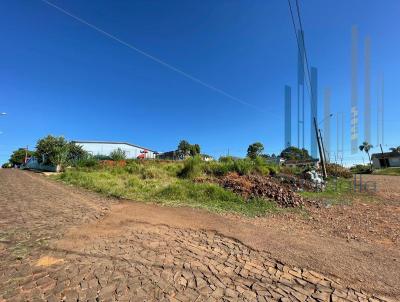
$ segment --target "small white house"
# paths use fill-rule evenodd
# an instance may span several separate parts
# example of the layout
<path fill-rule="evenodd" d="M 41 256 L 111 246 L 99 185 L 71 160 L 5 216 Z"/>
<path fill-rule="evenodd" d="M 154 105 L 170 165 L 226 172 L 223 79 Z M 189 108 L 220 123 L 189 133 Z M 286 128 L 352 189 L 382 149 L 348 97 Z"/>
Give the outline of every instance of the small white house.
<path fill-rule="evenodd" d="M 105 156 L 109 156 L 111 152 L 116 151 L 114 150 L 120 149 L 124 151 L 127 159 L 154 159 L 157 153 L 156 151 L 151 150 L 147 148 L 132 144 L 123 142 L 117 142 L 95 141 L 72 141 L 76 144 L 82 146 L 83 149 L 94 156 L 96 155 Z"/>

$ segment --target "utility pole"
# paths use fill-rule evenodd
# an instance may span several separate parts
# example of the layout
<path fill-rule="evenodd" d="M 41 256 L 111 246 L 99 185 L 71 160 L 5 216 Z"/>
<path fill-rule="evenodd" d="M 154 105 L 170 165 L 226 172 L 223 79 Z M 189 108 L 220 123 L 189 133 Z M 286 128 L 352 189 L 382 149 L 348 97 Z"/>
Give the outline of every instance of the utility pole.
<path fill-rule="evenodd" d="M 316 137 L 319 151 L 321 164 L 322 166 L 323 178 L 326 179 L 327 177 L 326 167 L 325 164 L 324 157 L 322 149 L 321 142 L 319 138 L 317 123 L 315 116 L 313 119 L 314 123 Z"/>
<path fill-rule="evenodd" d="M 384 155 L 383 148 L 382 149 L 382 144 L 380 144 L 381 154 Z M 384 164 L 384 168 L 386 168 L 386 158 L 383 158 Z"/>
<path fill-rule="evenodd" d="M 321 143 L 321 145 L 324 157 L 324 162 L 327 163 L 328 163 L 329 160 L 327 160 L 326 155 L 326 151 L 324 145 L 323 139 L 321 131 L 321 129 L 318 129 Z"/>

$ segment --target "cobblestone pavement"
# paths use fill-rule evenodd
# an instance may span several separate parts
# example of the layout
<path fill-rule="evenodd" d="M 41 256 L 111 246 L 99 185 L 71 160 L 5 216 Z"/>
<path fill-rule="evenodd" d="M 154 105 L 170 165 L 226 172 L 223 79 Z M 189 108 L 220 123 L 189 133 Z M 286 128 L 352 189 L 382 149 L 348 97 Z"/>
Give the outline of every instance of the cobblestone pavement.
<path fill-rule="evenodd" d="M 36 175 L 15 171 L 0 171 L 0 300 L 11 301 L 372 301 L 395 301 L 340 285 L 340 280 L 333 280 L 315 272 L 286 265 L 269 257 L 267 253 L 254 250 L 237 241 L 211 231 L 191 230 L 134 222 L 127 225 L 121 225 L 118 234 L 109 229 L 92 236 L 83 232 L 71 242 L 67 240 L 66 228 L 75 226 L 75 234 L 86 227 L 76 227 L 82 223 L 99 220 L 107 211 L 110 201 L 87 198 L 71 189 L 51 182 Z"/>

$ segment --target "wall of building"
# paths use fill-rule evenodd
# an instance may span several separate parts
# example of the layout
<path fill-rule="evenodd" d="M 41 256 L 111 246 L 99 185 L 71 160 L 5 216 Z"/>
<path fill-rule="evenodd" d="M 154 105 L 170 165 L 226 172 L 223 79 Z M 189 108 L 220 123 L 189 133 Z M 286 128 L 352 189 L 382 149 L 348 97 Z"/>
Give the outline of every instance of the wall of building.
<path fill-rule="evenodd" d="M 386 158 L 390 167 L 400 167 L 400 156 L 396 157 L 388 157 Z M 385 162 L 381 162 L 379 158 L 375 157 L 372 159 L 373 167 L 377 169 L 386 168 L 385 166 Z"/>
<path fill-rule="evenodd" d="M 109 156 L 111 152 L 119 148 L 125 152 L 128 159 L 136 159 L 143 151 L 147 150 L 146 158 L 155 158 L 154 152 L 144 148 L 123 143 L 113 143 L 91 142 L 76 142 L 77 144 L 82 146 L 83 149 L 93 155 L 98 155 Z"/>
<path fill-rule="evenodd" d="M 388 159 L 390 160 L 389 161 L 390 167 L 400 167 L 400 157 L 393 157 Z"/>

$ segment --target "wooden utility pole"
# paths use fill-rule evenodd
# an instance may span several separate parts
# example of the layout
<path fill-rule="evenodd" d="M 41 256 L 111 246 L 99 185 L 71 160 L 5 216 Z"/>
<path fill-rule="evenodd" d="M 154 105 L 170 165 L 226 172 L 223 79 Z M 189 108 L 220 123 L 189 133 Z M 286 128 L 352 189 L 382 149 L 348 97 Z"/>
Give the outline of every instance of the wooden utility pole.
<path fill-rule="evenodd" d="M 321 145 L 324 157 L 324 162 L 327 163 L 328 163 L 328 161 L 326 157 L 326 151 L 324 145 L 322 136 L 321 129 L 317 129 L 319 130 L 319 135 L 321 143 Z"/>
<path fill-rule="evenodd" d="M 316 118 L 314 116 L 313 120 L 314 122 L 315 132 L 317 140 L 320 157 L 321 164 L 322 166 L 323 178 L 326 179 L 327 179 L 327 175 L 325 163 L 324 159 L 324 155 L 322 149 L 321 142 L 319 136 L 317 124 Z"/>

